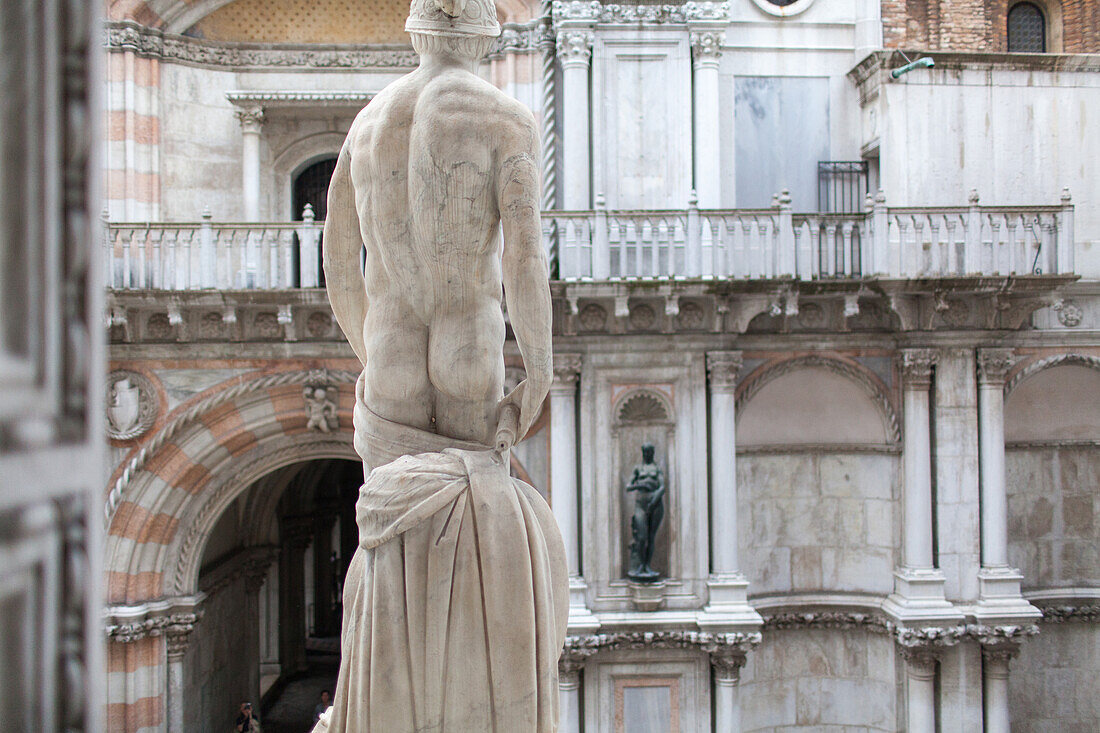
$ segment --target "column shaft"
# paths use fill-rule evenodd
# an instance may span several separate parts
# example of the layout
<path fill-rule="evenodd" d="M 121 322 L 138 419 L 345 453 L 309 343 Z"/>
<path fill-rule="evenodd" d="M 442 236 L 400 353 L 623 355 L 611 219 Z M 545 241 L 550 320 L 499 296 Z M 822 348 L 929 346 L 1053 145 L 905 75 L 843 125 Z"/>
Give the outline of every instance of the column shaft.
<path fill-rule="evenodd" d="M 558 733 L 581 733 L 582 727 L 582 713 L 580 701 L 580 685 L 579 672 L 560 673 L 559 681 L 560 719 Z"/>
<path fill-rule="evenodd" d="M 589 103 L 589 62 L 593 37 L 589 30 L 570 30 L 561 32 L 558 37 L 558 52 L 563 70 L 562 119 L 563 164 L 561 194 L 560 199 L 562 208 L 568 210 L 582 210 L 591 208 L 590 176 Z"/>
<path fill-rule="evenodd" d="M 907 733 L 936 733 L 935 706 L 935 690 L 934 686 L 935 668 L 933 661 L 924 659 L 911 659 L 906 663 L 907 677 Z"/>
<path fill-rule="evenodd" d="M 1009 702 L 1009 662 L 1006 654 L 983 654 L 983 697 L 984 733 L 1010 733 Z"/>
<path fill-rule="evenodd" d="M 577 372 L 580 358 L 575 355 L 555 355 L 555 378 L 550 390 L 551 450 L 551 480 L 550 493 L 552 509 L 561 531 L 565 545 L 567 563 L 570 575 L 580 575 L 578 505 L 576 471 L 576 428 L 575 403 Z"/>
<path fill-rule="evenodd" d="M 715 703 L 715 725 L 714 730 L 719 733 L 735 733 L 741 730 L 741 714 L 739 696 L 738 682 L 736 678 L 732 679 L 716 674 L 714 687 Z"/>
<path fill-rule="evenodd" d="M 694 152 L 695 172 L 694 180 L 699 208 L 719 208 L 721 204 L 721 185 L 720 181 L 721 159 L 720 154 L 719 61 L 723 33 L 717 30 L 693 31 L 690 38 L 694 57 L 694 110 L 695 148 Z"/>
<path fill-rule="evenodd" d="M 903 405 L 904 417 L 903 454 L 903 499 L 904 515 L 903 538 L 903 566 L 914 569 L 932 568 L 934 564 L 932 548 L 933 529 L 932 520 L 931 457 L 929 395 L 935 352 L 928 349 L 908 349 L 902 353 Z"/>
<path fill-rule="evenodd" d="M 710 401 L 710 414 L 711 498 L 712 510 L 711 527 L 712 573 L 719 575 L 739 572 L 738 520 L 736 460 L 735 394 L 732 380 L 723 383 L 716 380 L 712 371 Z"/>
<path fill-rule="evenodd" d="M 237 110 L 236 114 L 242 126 L 242 201 L 245 221 L 258 221 L 260 214 L 260 140 L 263 118 L 263 109 L 256 107 Z"/>
<path fill-rule="evenodd" d="M 978 391 L 979 423 L 980 509 L 981 539 L 981 562 L 983 567 L 1006 567 L 1008 563 L 1007 552 L 1007 504 L 1005 470 L 1003 389 L 1006 375 L 1013 362 L 1012 350 L 998 349 L 979 349 L 978 356 L 979 386 Z"/>

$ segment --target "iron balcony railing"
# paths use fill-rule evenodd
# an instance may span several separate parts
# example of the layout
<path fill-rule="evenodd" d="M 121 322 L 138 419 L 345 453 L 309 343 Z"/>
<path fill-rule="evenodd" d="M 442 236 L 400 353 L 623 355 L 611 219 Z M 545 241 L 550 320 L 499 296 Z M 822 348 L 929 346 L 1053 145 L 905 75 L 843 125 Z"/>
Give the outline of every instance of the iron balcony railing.
<path fill-rule="evenodd" d="M 734 279 L 917 278 L 975 275 L 1073 274 L 1073 209 L 1067 192 L 1058 206 L 982 207 L 973 193 L 968 206 L 887 208 L 884 196 L 868 197 L 864 212 L 856 214 L 795 213 L 785 192 L 766 210 L 701 210 L 691 204 L 686 210 L 611 211 L 599 205 L 591 211 L 544 211 L 542 219 L 544 242 L 558 278 L 569 281 L 588 280 Z M 314 221 L 308 207 L 302 221 L 277 223 L 214 223 L 209 215 L 193 223 L 109 223 L 106 229 L 105 254 L 110 287 L 117 289 L 285 289 L 321 287 L 320 244 L 323 222 Z"/>

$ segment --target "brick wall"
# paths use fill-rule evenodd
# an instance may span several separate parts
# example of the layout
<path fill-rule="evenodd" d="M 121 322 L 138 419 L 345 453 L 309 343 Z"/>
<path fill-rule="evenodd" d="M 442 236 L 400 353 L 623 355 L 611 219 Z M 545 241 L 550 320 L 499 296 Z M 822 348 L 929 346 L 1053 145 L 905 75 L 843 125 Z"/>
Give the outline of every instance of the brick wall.
<path fill-rule="evenodd" d="M 884 45 L 888 48 L 917 48 L 968 51 L 1007 51 L 1006 22 L 1008 10 L 1017 0 L 882 0 L 882 14 Z M 1060 50 L 1066 53 L 1100 53 L 1100 0 L 1030 0 L 1042 8 L 1047 20 L 1047 50 Z M 1061 50 L 1056 40 L 1061 37 Z"/>

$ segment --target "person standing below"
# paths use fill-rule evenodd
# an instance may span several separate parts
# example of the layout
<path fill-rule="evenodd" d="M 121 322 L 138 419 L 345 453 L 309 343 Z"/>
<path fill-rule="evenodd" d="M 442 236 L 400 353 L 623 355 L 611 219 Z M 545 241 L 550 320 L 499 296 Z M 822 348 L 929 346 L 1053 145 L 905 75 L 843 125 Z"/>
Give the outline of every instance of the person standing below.
<path fill-rule="evenodd" d="M 313 722 L 316 723 L 324 712 L 331 706 L 331 695 L 330 691 L 326 689 L 321 691 L 320 696 L 320 702 L 315 707 L 313 718 Z"/>
<path fill-rule="evenodd" d="M 240 713 L 237 718 L 235 730 L 241 733 L 260 733 L 259 719 L 253 714 L 251 703 L 247 702 L 243 702 L 240 707 Z"/>

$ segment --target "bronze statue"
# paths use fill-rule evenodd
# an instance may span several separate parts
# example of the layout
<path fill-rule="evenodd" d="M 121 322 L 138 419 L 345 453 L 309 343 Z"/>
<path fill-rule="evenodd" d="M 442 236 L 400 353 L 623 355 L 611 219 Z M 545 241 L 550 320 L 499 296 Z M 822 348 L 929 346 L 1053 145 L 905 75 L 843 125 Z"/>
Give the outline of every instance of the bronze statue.
<path fill-rule="evenodd" d="M 634 513 L 631 520 L 632 538 L 630 549 L 630 567 L 627 574 L 630 579 L 640 582 L 655 582 L 661 574 L 651 568 L 651 562 L 655 546 L 656 535 L 664 516 L 664 504 L 663 499 L 665 492 L 663 473 L 654 460 L 654 445 L 646 443 L 641 447 L 643 462 L 634 467 L 632 476 L 626 488 L 626 492 L 636 492 Z"/>

